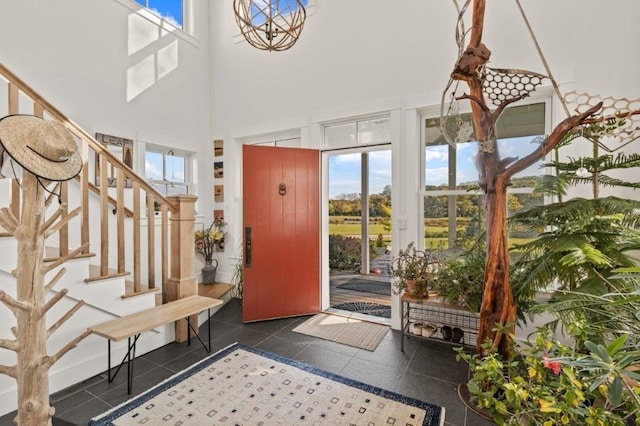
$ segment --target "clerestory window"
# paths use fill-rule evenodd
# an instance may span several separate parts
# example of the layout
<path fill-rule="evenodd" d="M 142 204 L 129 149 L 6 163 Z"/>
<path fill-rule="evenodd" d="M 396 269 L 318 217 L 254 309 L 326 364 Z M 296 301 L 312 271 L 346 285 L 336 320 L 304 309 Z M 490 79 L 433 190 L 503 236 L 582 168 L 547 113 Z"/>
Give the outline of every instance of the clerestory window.
<path fill-rule="evenodd" d="M 183 0 L 133 0 L 164 20 L 178 28 L 184 28 L 183 23 L 184 9 Z"/>

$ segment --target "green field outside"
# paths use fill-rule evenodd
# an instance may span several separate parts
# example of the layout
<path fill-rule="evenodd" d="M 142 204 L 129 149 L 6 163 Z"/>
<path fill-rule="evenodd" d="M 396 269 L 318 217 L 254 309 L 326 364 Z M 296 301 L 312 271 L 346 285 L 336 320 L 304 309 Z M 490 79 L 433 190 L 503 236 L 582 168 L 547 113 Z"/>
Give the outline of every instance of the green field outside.
<path fill-rule="evenodd" d="M 440 235 L 447 232 L 446 219 L 444 227 L 441 222 L 436 226 L 427 226 L 425 231 L 429 234 L 441 234 L 437 237 L 433 237 L 425 238 L 425 248 L 435 250 L 448 248 L 448 239 Z M 357 223 L 329 223 L 329 233 L 332 235 L 355 236 L 360 236 L 361 232 L 361 225 Z M 390 231 L 385 230 L 384 225 L 380 223 L 372 223 L 370 226 L 370 238 L 375 239 L 378 234 L 383 234 L 386 243 L 390 246 Z M 511 246 L 528 242 L 533 238 L 512 238 L 508 239 Z M 463 218 L 458 222 L 465 224 L 469 222 Z M 428 219 L 432 224 L 434 219 Z"/>

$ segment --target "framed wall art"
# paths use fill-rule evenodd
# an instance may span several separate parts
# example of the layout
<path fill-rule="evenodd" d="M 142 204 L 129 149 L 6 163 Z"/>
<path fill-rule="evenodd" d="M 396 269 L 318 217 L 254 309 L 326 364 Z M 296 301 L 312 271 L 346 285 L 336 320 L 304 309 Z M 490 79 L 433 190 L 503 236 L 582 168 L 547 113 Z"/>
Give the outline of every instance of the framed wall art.
<path fill-rule="evenodd" d="M 125 138 L 98 133 L 96 133 L 95 137 L 97 141 L 103 144 L 107 150 L 115 156 L 123 161 L 123 163 L 131 169 L 133 169 L 133 140 Z M 116 175 L 116 169 L 111 165 L 107 170 L 108 187 L 116 187 L 117 180 Z M 95 185 L 100 186 L 100 155 L 96 152 L 95 159 Z M 132 188 L 132 180 L 126 179 L 124 184 L 125 188 Z"/>

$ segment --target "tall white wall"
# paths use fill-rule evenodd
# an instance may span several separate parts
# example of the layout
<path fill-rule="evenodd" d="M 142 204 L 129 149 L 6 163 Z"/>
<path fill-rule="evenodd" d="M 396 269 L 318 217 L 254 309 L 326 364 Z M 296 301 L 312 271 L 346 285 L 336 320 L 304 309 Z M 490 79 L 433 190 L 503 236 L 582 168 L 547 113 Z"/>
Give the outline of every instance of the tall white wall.
<path fill-rule="evenodd" d="M 387 98 L 411 99 L 418 95 L 437 95 L 425 97 L 425 107 L 438 100 L 457 56 L 454 36 L 456 12 L 452 1 L 434 0 L 404 0 L 397 2 L 382 0 L 353 0 L 347 1 L 309 0 L 311 12 L 298 43 L 288 51 L 276 53 L 260 51 L 243 42 L 233 19 L 232 2 L 211 2 L 211 27 L 216 29 L 212 46 L 216 63 L 211 70 L 213 94 L 212 120 L 214 133 L 224 134 L 236 129 L 298 116 L 310 117 L 319 112 L 347 105 L 365 104 Z M 634 42 L 640 39 L 640 30 L 634 21 L 640 5 L 630 0 L 596 1 L 567 0 L 560 2 L 549 0 L 521 0 L 522 4 L 556 79 L 561 82 L 573 81 L 579 90 L 619 96 L 639 96 L 640 83 L 634 74 L 640 60 L 634 53 Z M 516 68 L 545 72 L 514 0 L 493 0 L 487 4 L 484 42 L 492 51 L 491 67 Z"/>

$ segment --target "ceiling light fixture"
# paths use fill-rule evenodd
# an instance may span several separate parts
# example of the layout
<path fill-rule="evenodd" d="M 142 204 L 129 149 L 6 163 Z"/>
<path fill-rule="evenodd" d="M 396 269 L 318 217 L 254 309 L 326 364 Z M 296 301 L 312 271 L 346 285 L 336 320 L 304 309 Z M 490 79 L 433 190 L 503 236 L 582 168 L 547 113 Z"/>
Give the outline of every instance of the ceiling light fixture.
<path fill-rule="evenodd" d="M 286 50 L 293 46 L 298 39 L 303 28 L 306 17 L 306 11 L 301 0 L 234 0 L 234 10 L 236 21 L 245 39 L 253 46 L 261 50 L 274 51 L 281 51 Z"/>

